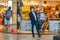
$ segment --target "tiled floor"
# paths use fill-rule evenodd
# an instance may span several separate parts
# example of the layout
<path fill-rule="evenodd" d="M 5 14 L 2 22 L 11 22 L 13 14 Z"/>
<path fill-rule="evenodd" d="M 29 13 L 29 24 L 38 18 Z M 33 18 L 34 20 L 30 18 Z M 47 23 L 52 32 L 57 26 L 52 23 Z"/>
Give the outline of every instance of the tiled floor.
<path fill-rule="evenodd" d="M 38 39 L 36 34 L 36 37 L 34 38 L 32 38 L 31 34 L 27 35 L 21 35 L 17 34 L 19 35 L 15 34 L 8 34 L 0 33 L 0 40 L 49 40 L 53 40 L 53 36 L 55 35 L 43 35 Z"/>

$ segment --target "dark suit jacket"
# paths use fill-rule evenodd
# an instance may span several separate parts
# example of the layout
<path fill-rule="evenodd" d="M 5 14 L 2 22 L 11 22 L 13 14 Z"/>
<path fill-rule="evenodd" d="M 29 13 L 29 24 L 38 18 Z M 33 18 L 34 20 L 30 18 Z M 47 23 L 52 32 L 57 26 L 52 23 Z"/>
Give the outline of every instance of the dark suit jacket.
<path fill-rule="evenodd" d="M 37 13 L 35 12 L 37 20 L 35 20 L 34 16 L 32 12 L 31 11 L 29 15 L 31 16 L 30 17 L 31 23 L 35 23 L 35 21 L 37 21 L 38 23 Z"/>

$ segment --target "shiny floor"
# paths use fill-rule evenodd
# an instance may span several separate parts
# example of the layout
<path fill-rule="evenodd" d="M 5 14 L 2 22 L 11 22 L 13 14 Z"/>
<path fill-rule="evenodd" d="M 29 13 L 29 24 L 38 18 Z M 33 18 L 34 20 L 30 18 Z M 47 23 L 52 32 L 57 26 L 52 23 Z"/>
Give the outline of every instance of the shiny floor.
<path fill-rule="evenodd" d="M 19 35 L 15 34 L 10 34 L 4 33 L 0 33 L 0 40 L 53 40 L 53 36 L 55 35 L 42 35 L 39 39 L 36 34 L 35 39 L 34 37 L 33 39 L 31 34 L 27 35 L 21 35 L 17 34 Z"/>

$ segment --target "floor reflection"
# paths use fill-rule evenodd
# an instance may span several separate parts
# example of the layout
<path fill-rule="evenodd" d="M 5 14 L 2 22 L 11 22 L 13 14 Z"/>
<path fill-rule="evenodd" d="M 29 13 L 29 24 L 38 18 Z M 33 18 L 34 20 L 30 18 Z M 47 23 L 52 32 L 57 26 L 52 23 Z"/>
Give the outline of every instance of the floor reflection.
<path fill-rule="evenodd" d="M 43 35 L 39 38 L 38 39 L 36 35 L 35 38 L 31 38 L 33 37 L 30 35 L 22 35 L 12 34 L 8 34 L 0 33 L 0 40 L 53 40 L 53 36 L 55 35 Z"/>

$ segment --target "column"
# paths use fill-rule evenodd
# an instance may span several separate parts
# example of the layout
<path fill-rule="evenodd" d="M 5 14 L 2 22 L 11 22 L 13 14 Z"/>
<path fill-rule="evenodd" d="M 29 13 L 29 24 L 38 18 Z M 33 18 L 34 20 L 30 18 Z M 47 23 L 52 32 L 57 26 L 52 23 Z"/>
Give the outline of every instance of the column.
<path fill-rule="evenodd" d="M 14 25 L 15 23 L 17 26 L 17 0 L 12 0 L 12 4 L 13 16 L 13 21 L 12 21 Z"/>

